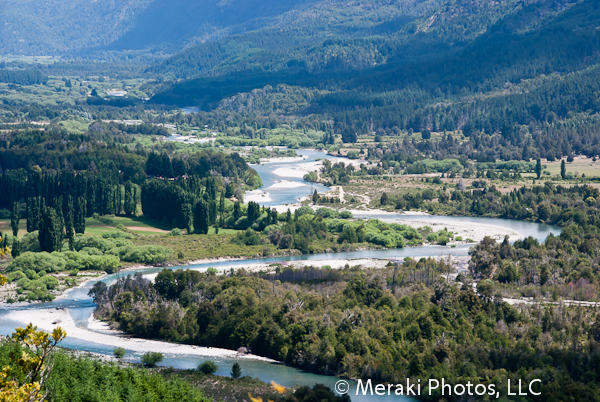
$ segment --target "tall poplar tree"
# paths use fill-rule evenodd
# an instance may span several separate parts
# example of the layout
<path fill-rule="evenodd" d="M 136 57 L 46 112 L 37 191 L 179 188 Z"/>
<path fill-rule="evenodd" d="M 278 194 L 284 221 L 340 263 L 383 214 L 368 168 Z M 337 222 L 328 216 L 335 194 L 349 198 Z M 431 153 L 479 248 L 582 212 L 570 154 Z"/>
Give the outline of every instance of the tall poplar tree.
<path fill-rule="evenodd" d="M 128 181 L 125 185 L 125 192 L 124 209 L 126 216 L 131 216 L 135 214 L 136 205 L 135 198 L 135 188 L 132 183 Z"/>
<path fill-rule="evenodd" d="M 86 197 L 82 196 L 77 197 L 76 202 L 74 209 L 74 229 L 76 233 L 84 234 L 85 232 L 86 203 Z"/>
<path fill-rule="evenodd" d="M 194 215 L 194 226 L 196 233 L 203 234 L 207 234 L 209 227 L 209 215 L 207 203 L 202 199 L 196 204 Z"/>
<path fill-rule="evenodd" d="M 69 245 L 72 251 L 73 248 L 74 230 L 74 210 L 73 199 L 69 194 L 67 197 L 65 216 L 64 219 L 66 236 L 69 242 Z"/>
<path fill-rule="evenodd" d="M 61 225 L 55 209 L 50 207 L 43 207 L 41 217 L 39 224 L 39 229 L 38 240 L 42 251 L 45 251 L 50 253 L 56 251 L 60 251 L 62 247 L 62 240 Z"/>
<path fill-rule="evenodd" d="M 222 192 L 221 190 L 220 199 L 219 211 L 220 215 L 220 221 L 219 226 L 222 227 L 224 226 L 224 199 L 225 199 L 223 190 Z"/>
<path fill-rule="evenodd" d="M 186 203 L 182 205 L 182 215 L 184 224 L 188 234 L 192 234 L 194 232 L 194 228 L 193 219 L 194 219 L 193 212 L 191 204 L 187 203 Z"/>
<path fill-rule="evenodd" d="M 13 201 L 13 206 L 11 214 L 11 226 L 13 234 L 13 236 L 17 237 L 19 228 L 20 213 L 19 212 L 19 205 L 17 201 L 15 201 L 14 203 Z"/>

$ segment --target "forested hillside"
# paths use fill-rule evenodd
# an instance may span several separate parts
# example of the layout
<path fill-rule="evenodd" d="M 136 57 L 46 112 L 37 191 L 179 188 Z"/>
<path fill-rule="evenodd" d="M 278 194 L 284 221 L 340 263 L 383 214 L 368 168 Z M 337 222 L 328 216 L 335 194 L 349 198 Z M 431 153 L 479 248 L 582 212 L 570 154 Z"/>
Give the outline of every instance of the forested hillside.
<path fill-rule="evenodd" d="M 0 10 L 0 54 L 51 55 L 69 53 L 86 48 L 104 45 L 113 41 L 129 29 L 133 18 L 137 13 L 149 4 L 152 0 L 95 1 L 85 0 L 53 0 L 42 2 L 30 0 L 4 0 Z"/>

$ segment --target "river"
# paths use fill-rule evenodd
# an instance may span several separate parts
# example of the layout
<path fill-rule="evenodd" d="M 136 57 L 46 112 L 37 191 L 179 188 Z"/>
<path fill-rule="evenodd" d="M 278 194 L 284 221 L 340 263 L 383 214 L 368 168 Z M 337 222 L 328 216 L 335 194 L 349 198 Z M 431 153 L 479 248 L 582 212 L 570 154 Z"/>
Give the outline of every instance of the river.
<path fill-rule="evenodd" d="M 426 246 L 389 250 L 368 250 L 338 253 L 329 253 L 250 260 L 221 262 L 174 267 L 169 269 L 190 268 L 204 270 L 210 267 L 241 266 L 253 263 L 266 263 L 299 260 L 325 260 L 330 259 L 377 258 L 398 259 L 407 257 L 445 256 L 450 254 L 454 256 L 468 256 L 468 244 L 454 248 L 439 246 Z M 310 194 L 316 189 L 322 192 L 327 188 L 319 184 L 307 184 L 299 175 L 284 177 L 277 174 L 277 169 L 295 167 L 301 164 L 325 158 L 337 161 L 345 158 L 331 157 L 317 151 L 301 150 L 297 153 L 308 158 L 302 162 L 272 163 L 254 167 L 262 178 L 264 190 L 268 191 L 270 201 L 264 205 L 278 205 L 295 202 L 300 197 Z M 9 335 L 16 327 L 23 326 L 27 318 L 25 310 L 67 308 L 77 327 L 93 331 L 102 331 L 98 329 L 87 328 L 95 306 L 87 293 L 94 280 L 84 286 L 70 290 L 63 297 L 52 302 L 24 306 L 0 307 L 0 334 Z M 231 358 L 211 358 L 219 367 L 217 374 L 228 376 L 234 362 L 239 362 L 245 375 L 258 378 L 266 382 L 273 380 L 285 386 L 324 384 L 333 388 L 338 378 L 308 373 L 284 365 L 258 360 Z M 399 221 L 414 220 L 432 222 L 449 221 L 471 222 L 478 225 L 485 225 L 508 228 L 517 232 L 523 237 L 530 236 L 542 241 L 551 233 L 556 234 L 560 233 L 560 229 L 548 225 L 510 220 L 486 218 L 423 216 L 389 214 L 371 215 L 356 213 L 355 217 L 374 218 Z M 95 343 L 84 337 L 77 338 L 69 336 L 62 342 L 62 346 L 79 350 L 111 355 L 115 347 L 108 342 L 104 344 Z M 166 353 L 162 365 L 178 368 L 194 368 L 205 359 L 198 356 Z M 356 402 L 377 401 L 404 401 L 407 397 L 369 396 L 355 395 L 356 384 L 351 382 L 351 399 Z M 300 187 L 268 189 L 283 179 L 300 184 Z M 125 360 L 139 362 L 141 353 L 128 351 Z M 156 273 L 162 269 L 154 268 L 127 271 L 128 275 L 139 271 L 145 274 Z M 7 314 L 22 311 L 25 316 L 18 316 L 18 320 L 7 319 Z M 104 277 L 103 282 L 111 283 L 116 280 L 117 274 Z"/>

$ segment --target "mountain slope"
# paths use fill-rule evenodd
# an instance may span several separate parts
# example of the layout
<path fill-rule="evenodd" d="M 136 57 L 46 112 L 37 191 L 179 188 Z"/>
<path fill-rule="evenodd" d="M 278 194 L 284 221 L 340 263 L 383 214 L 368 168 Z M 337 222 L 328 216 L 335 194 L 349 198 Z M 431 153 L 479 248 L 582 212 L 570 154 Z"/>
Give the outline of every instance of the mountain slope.
<path fill-rule="evenodd" d="M 128 49 L 142 49 L 161 43 L 168 42 L 181 43 L 193 37 L 203 40 L 211 39 L 215 35 L 223 35 L 238 33 L 262 27 L 264 20 L 317 0 L 296 0 L 264 1 L 258 2 L 254 0 L 224 0 L 217 2 L 213 0 L 192 1 L 188 0 L 155 0 L 149 6 L 136 16 L 135 23 L 129 31 L 113 43 L 108 46 L 109 49 L 123 50 Z"/>
<path fill-rule="evenodd" d="M 41 2 L 34 0 L 3 0 L 0 9 L 0 54 L 51 55 L 69 53 L 80 49 L 107 44 L 117 39 L 131 27 L 133 17 L 147 6 L 153 0 L 107 0 L 103 1 L 85 0 L 49 0 Z"/>
<path fill-rule="evenodd" d="M 442 92 L 458 94 L 475 91 L 489 91 L 511 80 L 525 79 L 552 72 L 577 70 L 594 63 L 598 39 L 595 28 L 600 19 L 596 14 L 597 1 L 587 2 L 546 0 L 525 4 L 519 0 L 493 4 L 475 1 L 450 1 L 442 5 L 434 5 L 421 16 L 399 24 L 399 30 L 374 35 L 374 30 L 388 22 L 373 23 L 388 9 L 386 5 L 370 13 L 350 7 L 345 16 L 361 15 L 361 29 L 349 29 L 358 18 L 333 23 L 312 34 L 310 28 L 303 28 L 304 20 L 285 29 L 265 29 L 197 46 L 184 51 L 155 67 L 154 72 L 169 74 L 176 77 L 197 76 L 194 80 L 180 82 L 156 95 L 156 102 L 208 103 L 262 86 L 283 84 L 316 87 L 327 85 L 333 88 L 325 104 L 340 107 L 368 106 L 373 93 L 382 93 L 414 87 L 425 90 L 433 96 Z M 342 105 L 336 93 L 349 90 L 361 92 L 345 98 Z"/>

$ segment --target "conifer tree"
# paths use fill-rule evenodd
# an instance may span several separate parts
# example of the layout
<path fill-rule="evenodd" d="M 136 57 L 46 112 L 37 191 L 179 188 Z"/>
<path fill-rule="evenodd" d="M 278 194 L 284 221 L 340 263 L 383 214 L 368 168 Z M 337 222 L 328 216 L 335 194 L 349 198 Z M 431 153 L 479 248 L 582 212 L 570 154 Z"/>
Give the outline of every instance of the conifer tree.
<path fill-rule="evenodd" d="M 193 215 L 192 206 L 188 203 L 186 203 L 182 205 L 182 212 L 183 222 L 187 231 L 188 234 L 192 234 L 194 232 L 193 217 L 194 219 Z"/>
<path fill-rule="evenodd" d="M 20 213 L 19 212 L 19 205 L 17 201 L 16 201 L 14 202 L 13 203 L 13 207 L 11 213 L 11 226 L 13 234 L 13 236 L 17 237 L 19 228 Z"/>
<path fill-rule="evenodd" d="M 45 251 L 50 253 L 56 251 L 60 251 L 62 246 L 62 241 L 61 224 L 54 208 L 48 207 L 43 207 L 41 217 L 39 224 L 39 229 L 38 240 L 42 251 Z"/>
<path fill-rule="evenodd" d="M 194 213 L 194 224 L 195 232 L 201 234 L 207 234 L 209 227 L 209 216 L 208 207 L 205 201 L 202 198 L 196 205 Z"/>
<path fill-rule="evenodd" d="M 128 181 L 125 185 L 124 211 L 127 216 L 131 216 L 135 214 L 136 207 L 135 196 L 135 188 L 133 184 Z"/>
<path fill-rule="evenodd" d="M 67 197 L 65 217 L 64 218 L 65 226 L 65 230 L 66 236 L 69 242 L 69 245 L 71 249 L 73 248 L 74 230 L 74 210 L 73 199 L 69 194 Z"/>
<path fill-rule="evenodd" d="M 220 221 L 219 226 L 222 227 L 224 226 L 224 202 L 225 196 L 224 198 L 224 193 L 222 190 L 220 197 L 220 203 L 219 207 L 220 217 Z"/>
<path fill-rule="evenodd" d="M 18 257 L 21 253 L 21 247 L 20 240 L 17 238 L 16 237 L 13 241 L 12 247 L 11 250 L 11 255 L 13 258 L 13 259 Z"/>
<path fill-rule="evenodd" d="M 209 205 L 209 221 L 211 225 L 214 225 L 216 223 L 217 215 L 217 205 L 215 201 L 210 201 L 208 205 Z"/>
<path fill-rule="evenodd" d="M 74 229 L 76 233 L 84 234 L 85 230 L 86 205 L 86 200 L 84 196 L 79 196 L 76 200 L 74 211 Z"/>

